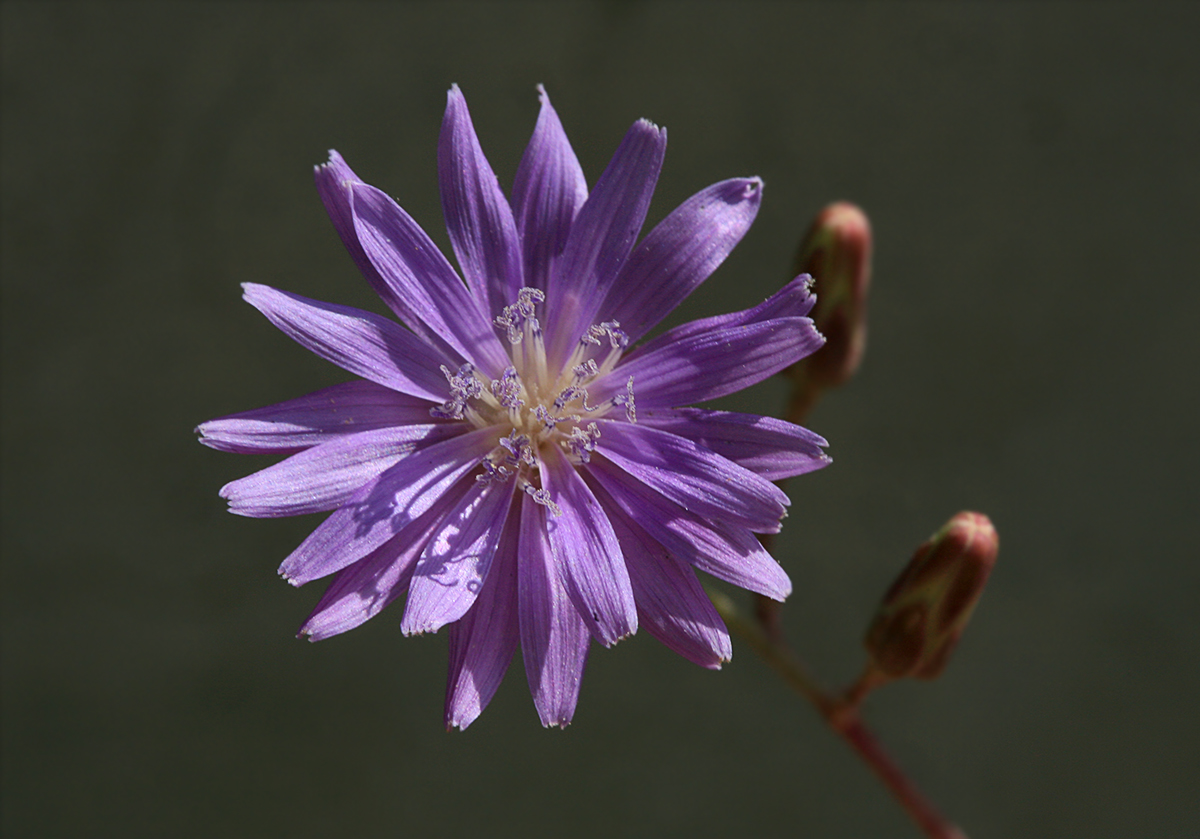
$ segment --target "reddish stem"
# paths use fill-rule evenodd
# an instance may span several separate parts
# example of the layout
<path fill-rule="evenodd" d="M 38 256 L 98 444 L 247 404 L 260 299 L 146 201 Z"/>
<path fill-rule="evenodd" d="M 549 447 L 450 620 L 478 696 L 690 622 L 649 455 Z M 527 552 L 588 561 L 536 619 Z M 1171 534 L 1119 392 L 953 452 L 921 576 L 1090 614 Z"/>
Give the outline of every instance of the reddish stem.
<path fill-rule="evenodd" d="M 782 639 L 774 637 L 757 622 L 744 616 L 724 593 L 710 589 L 709 594 L 728 628 L 742 636 L 784 679 L 799 694 L 812 703 L 833 730 L 847 742 L 885 784 L 913 820 L 930 839 L 966 839 L 965 834 L 942 816 L 884 750 L 876 737 L 864 724 L 859 713 L 860 703 L 870 690 L 884 683 L 886 679 L 868 669 L 859 680 L 840 697 L 836 697 L 818 685 Z"/>
<path fill-rule="evenodd" d="M 905 774 L 884 749 L 876 737 L 864 724 L 856 709 L 850 708 L 826 717 L 830 725 L 863 759 L 883 782 L 912 818 L 931 839 L 967 839 L 965 834 L 942 816 L 934 806 Z"/>

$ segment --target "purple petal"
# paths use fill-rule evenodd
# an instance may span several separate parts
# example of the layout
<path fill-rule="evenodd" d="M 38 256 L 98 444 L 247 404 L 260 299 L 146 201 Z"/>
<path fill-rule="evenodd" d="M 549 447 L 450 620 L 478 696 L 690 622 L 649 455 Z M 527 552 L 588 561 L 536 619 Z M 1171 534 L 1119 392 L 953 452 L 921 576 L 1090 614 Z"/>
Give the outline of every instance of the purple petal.
<path fill-rule="evenodd" d="M 550 540 L 556 563 L 570 597 L 597 641 L 608 647 L 637 631 L 636 605 L 618 541 L 602 509 L 573 466 L 555 446 L 544 447 L 540 461 L 542 485 L 559 511 L 557 515 L 553 511 L 548 521 Z"/>
<path fill-rule="evenodd" d="M 543 87 L 538 85 L 541 108 L 535 130 L 518 168 L 514 184 L 512 207 L 522 242 L 525 285 L 546 290 L 552 267 L 564 248 L 573 219 L 587 197 L 587 188 L 583 173 L 559 119 Z"/>
<path fill-rule="evenodd" d="M 252 454 L 291 454 L 345 435 L 386 427 L 430 422 L 430 402 L 402 394 L 369 381 L 357 380 L 323 389 L 299 398 L 205 422 L 196 429 L 202 444 L 223 451 Z"/>
<path fill-rule="evenodd" d="M 490 317 L 479 309 L 480 300 L 473 297 L 439 249 L 413 219 L 386 194 L 372 186 L 358 184 L 353 187 L 353 212 L 355 228 L 360 242 L 372 264 L 433 332 L 440 336 L 462 356 L 495 378 L 509 365 L 509 358 L 498 339 Z"/>
<path fill-rule="evenodd" d="M 605 509 L 621 544 L 637 604 L 640 625 L 669 648 L 691 661 L 709 669 L 717 669 L 733 655 L 728 633 L 720 617 L 691 568 L 677 559 L 621 510 L 597 482 L 589 480 L 589 484 Z"/>
<path fill-rule="evenodd" d="M 435 632 L 446 624 L 460 619 L 475 601 L 487 577 L 508 513 L 516 483 L 509 482 L 478 483 L 465 493 L 454 510 L 448 513 L 422 553 L 415 572 L 401 625 L 402 632 L 407 635 Z"/>
<path fill-rule="evenodd" d="M 465 99 L 455 84 L 449 91 L 439 142 L 438 155 L 439 179 L 443 209 L 451 242 L 468 285 L 479 300 L 488 302 L 487 310 L 498 314 L 504 306 L 516 300 L 517 292 L 523 285 L 520 242 L 512 211 L 480 146 L 469 115 Z"/>
<path fill-rule="evenodd" d="M 258 284 L 244 283 L 244 298 L 267 317 L 275 326 L 310 351 L 354 374 L 405 394 L 440 402 L 447 398 L 449 390 L 445 377 L 439 370 L 444 358 L 428 345 L 393 322 L 372 313 L 350 307 L 321 302 Z"/>
<path fill-rule="evenodd" d="M 522 498 L 520 536 L 518 559 L 518 594 L 521 643 L 528 684 L 543 726 L 565 727 L 573 719 L 590 640 L 589 631 L 567 594 L 560 577 L 548 538 L 546 509 L 527 495 Z"/>
<path fill-rule="evenodd" d="M 407 590 L 419 555 L 454 502 L 474 480 L 465 477 L 459 486 L 447 493 L 416 521 L 365 557 L 339 572 L 300 631 L 300 635 L 316 641 L 350 630 L 376 615 Z"/>
<path fill-rule="evenodd" d="M 517 598 L 517 548 L 520 529 L 520 513 L 514 509 L 509 517 L 494 561 L 476 601 L 463 618 L 449 627 L 449 663 L 445 715 L 446 726 L 465 729 L 476 719 L 494 695 L 510 663 L 520 635 Z"/>
<path fill-rule="evenodd" d="M 768 480 L 777 480 L 809 472 L 826 466 L 832 461 L 821 449 L 829 444 L 820 436 L 800 426 L 777 419 L 755 415 L 689 408 L 638 412 L 638 424 L 679 435 L 707 448 Z"/>
<path fill-rule="evenodd" d="M 353 498 L 327 518 L 281 565 L 279 573 L 297 586 L 340 570 L 367 555 L 422 515 L 466 473 L 475 467 L 496 444 L 495 428 L 484 428 L 437 443 L 408 456 L 363 487 Z"/>
<path fill-rule="evenodd" d="M 787 496 L 771 482 L 687 439 L 667 432 L 622 421 L 597 420 L 601 434 L 596 444 L 596 451 L 634 477 L 686 509 L 700 516 L 718 518 L 761 532 L 777 532 L 789 502 Z"/>
<path fill-rule="evenodd" d="M 761 202 L 762 182 L 757 178 L 738 178 L 717 183 L 691 197 L 664 219 L 632 252 L 599 310 L 604 320 L 617 320 L 631 341 L 636 341 L 665 317 L 721 264 L 746 233 L 755 218 Z"/>
<path fill-rule="evenodd" d="M 362 182 L 335 150 L 330 150 L 328 163 L 315 167 L 314 176 L 320 197 L 338 234 L 360 271 L 375 291 L 404 324 L 448 356 L 450 349 L 436 333 L 430 331 L 410 305 L 404 294 L 379 274 L 368 257 L 357 237 L 351 209 L 351 186 Z"/>
<path fill-rule="evenodd" d="M 704 521 L 599 457 L 593 457 L 587 467 L 589 474 L 593 476 L 625 514 L 674 555 L 706 573 L 737 586 L 782 601 L 791 591 L 791 583 L 783 569 L 763 548 L 752 532 L 745 528 L 717 521 Z"/>
<path fill-rule="evenodd" d="M 462 428 L 447 424 L 427 424 L 385 428 L 339 437 L 296 454 L 279 463 L 227 484 L 220 491 L 220 495 L 228 500 L 230 513 L 251 517 L 274 518 L 331 510 L 346 502 L 367 483 L 414 451 L 462 433 Z"/>
<path fill-rule="evenodd" d="M 561 365 L 574 349 L 578 340 L 592 323 L 601 303 L 628 256 L 641 229 L 660 172 L 666 145 L 666 131 L 640 119 L 630 129 L 575 219 L 562 255 L 550 279 L 546 303 L 546 321 L 554 327 L 546 332 L 551 339 L 547 354 L 553 367 Z"/>
<path fill-rule="evenodd" d="M 788 283 L 762 303 L 749 309 L 692 321 L 675 327 L 643 345 L 626 357 L 626 361 L 646 353 L 651 353 L 685 339 L 722 330 L 783 318 L 806 317 L 815 305 L 816 297 L 810 291 L 813 281 L 809 275 L 803 274 Z"/>
<path fill-rule="evenodd" d="M 599 403 L 625 390 L 627 381 L 632 377 L 637 408 L 674 407 L 712 399 L 739 391 L 772 375 L 819 348 L 824 340 L 807 318 L 790 317 L 697 334 L 660 347 L 653 352 L 637 353 L 588 387 L 594 402 Z"/>

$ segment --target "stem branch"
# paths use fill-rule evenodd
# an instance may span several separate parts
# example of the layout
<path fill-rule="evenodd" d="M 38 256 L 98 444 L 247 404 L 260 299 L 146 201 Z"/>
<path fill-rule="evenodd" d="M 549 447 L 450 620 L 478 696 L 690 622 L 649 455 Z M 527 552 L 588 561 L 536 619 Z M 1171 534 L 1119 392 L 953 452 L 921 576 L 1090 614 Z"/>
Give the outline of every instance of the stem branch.
<path fill-rule="evenodd" d="M 966 839 L 966 835 L 946 819 L 920 791 L 887 753 L 875 735 L 866 727 L 859 713 L 859 705 L 872 685 L 869 672 L 840 697 L 827 691 L 812 677 L 776 631 L 769 633 L 757 622 L 743 615 L 731 599 L 721 592 L 710 589 L 709 595 L 728 628 L 739 635 L 769 664 L 775 669 L 789 686 L 812 704 L 834 731 L 853 748 L 883 782 L 913 820 L 930 839 Z"/>

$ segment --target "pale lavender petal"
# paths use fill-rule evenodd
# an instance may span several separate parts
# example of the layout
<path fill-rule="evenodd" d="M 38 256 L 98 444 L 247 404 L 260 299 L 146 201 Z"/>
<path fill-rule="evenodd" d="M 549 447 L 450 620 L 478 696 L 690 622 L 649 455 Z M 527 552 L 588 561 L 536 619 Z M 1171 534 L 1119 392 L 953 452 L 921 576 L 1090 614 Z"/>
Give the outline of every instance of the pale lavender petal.
<path fill-rule="evenodd" d="M 600 457 L 593 457 L 586 468 L 623 512 L 641 526 L 670 552 L 698 569 L 739 587 L 782 601 L 791 591 L 791 584 L 786 574 L 749 529 L 716 521 L 704 521 Z"/>
<path fill-rule="evenodd" d="M 480 310 L 480 300 L 472 295 L 434 243 L 407 213 L 383 192 L 369 185 L 358 184 L 353 187 L 353 212 L 355 228 L 361 244 L 372 264 L 430 328 L 444 339 L 463 357 L 495 378 L 509 365 L 509 357 L 500 343 L 490 315 Z"/>
<path fill-rule="evenodd" d="M 761 203 L 762 183 L 759 178 L 738 178 L 717 183 L 691 197 L 669 215 L 633 250 L 599 310 L 603 320 L 617 320 L 630 340 L 635 341 L 656 325 L 716 270 L 746 233 L 754 219 Z"/>
<path fill-rule="evenodd" d="M 518 594 L 521 643 L 528 684 L 543 726 L 565 727 L 572 720 L 577 701 L 590 640 L 589 630 L 570 599 L 560 578 L 547 533 L 547 509 L 528 496 L 522 497 L 520 537 L 518 557 Z"/>
<path fill-rule="evenodd" d="M 711 669 L 717 669 L 732 656 L 731 640 L 721 618 L 690 567 L 674 557 L 667 549 L 624 513 L 595 480 L 587 481 L 604 508 L 621 544 L 638 608 L 639 625 L 669 648 L 696 664 Z"/>
<path fill-rule="evenodd" d="M 425 424 L 384 428 L 336 438 L 293 455 L 281 462 L 225 485 L 218 494 L 228 500 L 230 513 L 250 517 L 275 518 L 331 510 L 346 502 L 366 484 L 416 450 L 464 433 L 462 428 L 447 424 Z"/>
<path fill-rule="evenodd" d="M 475 603 L 462 619 L 451 625 L 448 631 L 449 661 L 445 715 L 446 728 L 465 729 L 476 719 L 494 695 L 510 663 L 520 636 L 517 596 L 517 549 L 520 530 L 520 512 L 512 508 L 491 568 Z"/>
<path fill-rule="evenodd" d="M 503 307 L 516 300 L 517 292 L 523 285 L 520 240 L 511 209 L 481 148 L 472 124 L 465 99 L 455 84 L 449 91 L 438 147 L 439 180 L 443 209 L 451 242 L 468 285 L 478 300 L 486 302 L 488 311 L 499 313 Z"/>
<path fill-rule="evenodd" d="M 379 274 L 368 257 L 357 237 L 351 209 L 351 189 L 354 184 L 362 182 L 336 151 L 330 150 L 328 163 L 315 167 L 314 175 L 319 194 L 335 229 L 360 271 L 375 291 L 403 323 L 446 355 L 450 355 L 450 349 L 437 334 L 428 328 L 410 305 L 402 290 L 395 287 Z"/>
<path fill-rule="evenodd" d="M 347 503 L 329 516 L 281 565 L 278 573 L 297 586 L 340 570 L 367 555 L 424 513 L 466 473 L 475 467 L 496 444 L 496 431 L 492 428 L 483 428 L 430 446 L 408 456 L 367 484 Z"/>
<path fill-rule="evenodd" d="M 301 397 L 272 405 L 211 420 L 197 427 L 201 444 L 223 451 L 252 454 L 291 454 L 345 435 L 391 426 L 431 422 L 429 401 L 402 394 L 366 380 L 355 380 L 323 389 Z"/>
<path fill-rule="evenodd" d="M 596 444 L 596 451 L 637 479 L 697 515 L 721 519 L 747 527 L 757 532 L 777 532 L 789 502 L 786 494 L 768 480 L 689 440 L 671 433 L 622 421 L 599 420 L 600 437 Z"/>
<path fill-rule="evenodd" d="M 643 224 L 662 164 L 666 143 L 666 131 L 645 120 L 640 120 L 632 126 L 576 217 L 561 258 L 556 264 L 549 282 L 550 291 L 545 302 L 547 323 L 553 324 L 553 334 L 548 333 L 548 357 L 552 365 L 561 365 L 574 349 L 579 339 L 592 323 L 601 303 L 628 256 Z"/>
<path fill-rule="evenodd" d="M 441 498 L 423 515 L 371 553 L 339 572 L 300 631 L 300 636 L 316 641 L 350 630 L 373 617 L 407 591 L 418 556 L 456 499 L 466 490 L 473 479 L 468 477 Z"/>
<path fill-rule="evenodd" d="M 599 403 L 625 391 L 631 377 L 638 408 L 674 407 L 709 400 L 739 391 L 776 373 L 819 348 L 824 340 L 807 318 L 790 317 L 700 333 L 649 352 L 637 354 L 588 387 L 594 402 Z"/>
<path fill-rule="evenodd" d="M 820 436 L 800 426 L 770 417 L 693 408 L 638 411 L 638 424 L 669 432 L 691 440 L 769 480 L 779 480 L 826 467 L 832 460 L 821 449 L 829 444 Z"/>
<path fill-rule="evenodd" d="M 538 85 L 541 108 L 534 132 L 519 165 L 514 183 L 512 206 L 516 224 L 521 236 L 524 261 L 524 285 L 546 290 L 552 267 L 564 248 L 574 218 L 588 194 L 583 172 L 564 131 L 561 123 L 543 87 Z"/>
<path fill-rule="evenodd" d="M 559 572 L 573 602 L 597 641 L 608 647 L 637 631 L 636 606 L 619 543 L 602 509 L 573 466 L 556 446 L 545 446 L 539 462 L 542 486 L 558 509 L 557 515 L 553 509 L 549 520 L 550 541 Z"/>
<path fill-rule="evenodd" d="M 449 388 L 441 367 L 445 358 L 414 335 L 393 322 L 372 313 L 350 307 L 321 302 L 259 284 L 244 283 L 244 298 L 267 317 L 275 326 L 310 351 L 354 374 L 400 392 L 437 402 L 443 402 L 449 395 Z"/>
<path fill-rule="evenodd" d="M 515 490 L 515 481 L 477 483 L 460 500 L 457 506 L 445 516 L 439 528 L 422 553 L 415 572 L 401 625 L 402 632 L 407 635 L 435 632 L 443 626 L 462 617 L 475 601 L 488 575 Z"/>

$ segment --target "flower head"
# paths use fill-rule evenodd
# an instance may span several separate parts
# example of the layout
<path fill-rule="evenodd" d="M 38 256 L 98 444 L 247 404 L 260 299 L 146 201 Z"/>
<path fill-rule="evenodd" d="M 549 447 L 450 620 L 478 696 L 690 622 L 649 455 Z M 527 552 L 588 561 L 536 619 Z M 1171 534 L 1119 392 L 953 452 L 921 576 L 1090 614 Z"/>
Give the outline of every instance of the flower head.
<path fill-rule="evenodd" d="M 784 368 L 817 348 L 823 340 L 806 316 L 814 303 L 804 276 L 753 309 L 681 325 L 636 348 L 637 342 L 716 269 L 749 228 L 762 196 L 758 178 L 718 182 L 684 202 L 635 246 L 664 156 L 666 132 L 643 120 L 634 124 L 591 191 L 545 91 L 534 132 L 507 199 L 480 148 L 461 91 L 450 88 L 437 158 L 443 209 L 462 278 L 412 218 L 383 192 L 361 181 L 335 151 L 315 173 L 320 195 L 353 260 L 399 321 L 248 283 L 244 297 L 293 340 L 360 378 L 294 400 L 203 423 L 201 442 L 224 451 L 287 453 L 287 459 L 221 489 L 234 514 L 267 517 L 334 511 L 283 563 L 279 572 L 294 586 L 334 574 L 333 581 L 300 633 L 316 641 L 357 626 L 406 593 L 401 628 L 408 635 L 450 627 L 446 726 L 467 727 L 494 695 L 519 641 L 531 691 L 543 725 L 566 725 L 572 718 L 590 640 L 608 646 L 642 628 L 702 667 L 716 668 L 731 656 L 730 639 L 693 569 L 780 600 L 790 592 L 790 581 L 753 535 L 778 530 L 788 500 L 771 481 L 825 466 L 824 439 L 798 426 L 768 418 L 681 406 L 733 393 Z"/>

